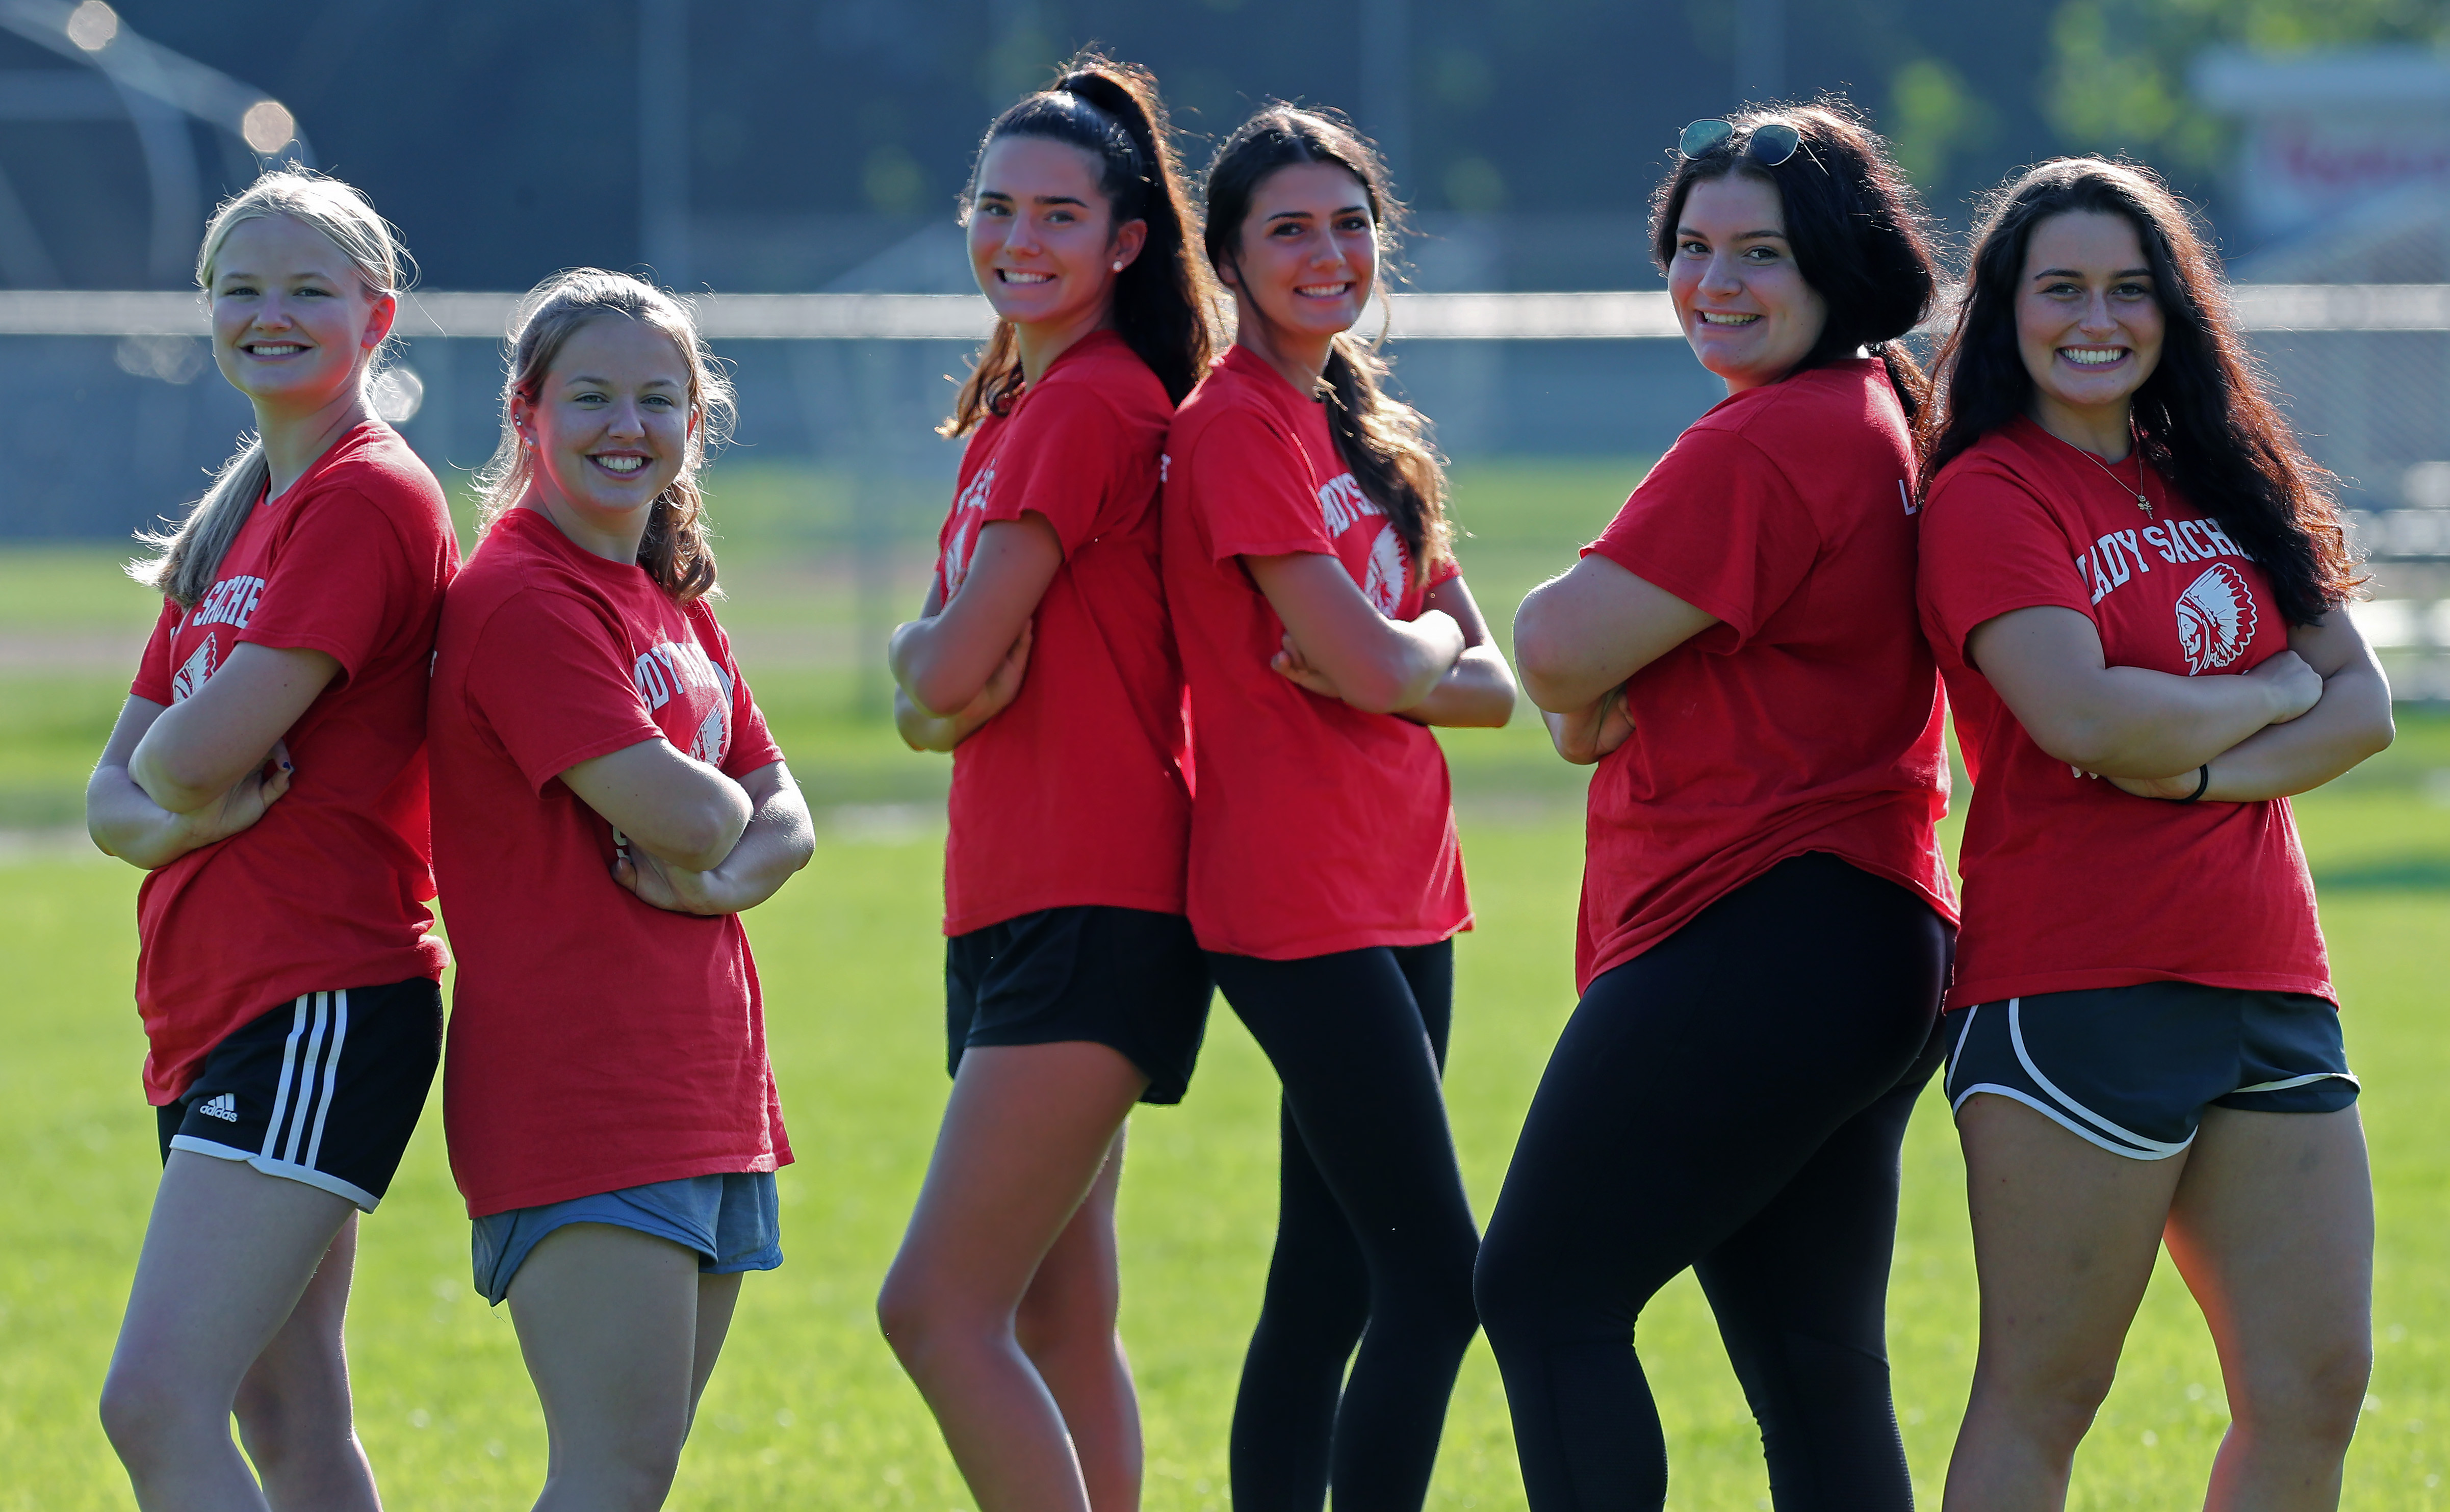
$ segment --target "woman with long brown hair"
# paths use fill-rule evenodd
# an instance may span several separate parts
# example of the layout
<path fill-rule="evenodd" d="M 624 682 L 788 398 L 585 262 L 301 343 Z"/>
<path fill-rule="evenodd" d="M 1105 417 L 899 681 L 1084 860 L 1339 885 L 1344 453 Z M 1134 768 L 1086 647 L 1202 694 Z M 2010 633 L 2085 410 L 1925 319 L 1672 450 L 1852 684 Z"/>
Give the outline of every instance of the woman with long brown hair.
<path fill-rule="evenodd" d="M 1380 256 L 1401 213 L 1375 152 L 1338 118 L 1274 105 L 1228 136 L 1206 175 L 1206 256 L 1235 302 L 1236 339 L 1176 417 L 1167 442 L 1164 563 L 1168 601 L 1191 692 L 1197 787 L 1191 824 L 1189 917 L 1219 986 L 1275 1067 L 1282 1084 L 1280 1222 L 1261 1314 L 1246 1361 L 1232 1427 L 1232 1496 L 1249 1512 L 1315 1512 L 1332 1489 L 1338 1509 L 1417 1508 L 1426 1493 L 1454 1374 L 1476 1326 L 1468 1287 L 1477 1241 L 1439 1091 L 1452 1001 L 1452 937 L 1470 921 L 1437 726 L 1503 726 L 1515 688 L 1453 560 L 1439 462 L 1420 415 L 1381 390 L 1384 365 L 1351 331 L 1381 277 Z"/>
<path fill-rule="evenodd" d="M 2372 1206 L 2363 1143 L 2309 876 L 2286 802 L 2386 746 L 2392 736 L 2388 688 L 2344 608 L 2358 583 L 2327 480 L 2293 439 L 2247 354 L 2213 263 L 2181 204 L 2147 168 L 2079 158 L 2041 165 L 2001 189 L 1979 226 L 1963 309 L 1940 354 L 1941 391 L 1930 420 L 1918 596 L 1975 785 L 1962 851 L 1965 918 L 1947 1016 L 1948 1087 L 1965 1153 L 1983 1312 L 1974 1390 L 1948 1479 L 1948 1506 L 1991 1511 L 2063 1506 L 2072 1455 L 2112 1378 L 2125 1334 L 2164 1241 L 2218 1341 L 2233 1424 L 2213 1468 L 2208 1506 L 2334 1506 L 2368 1370 Z"/>
<path fill-rule="evenodd" d="M 943 432 L 967 439 L 924 608 L 892 638 L 898 727 L 913 749 L 952 752 L 943 916 L 950 1097 L 917 1207 L 878 1302 L 881 1323 L 982 1508 L 1130 1510 L 1138 1505 L 1142 1460 L 1136 1390 L 1116 1326 L 1119 1296 L 1115 1217 L 1127 1116 L 1137 1103 L 1178 1103 L 1193 1071 L 1212 991 L 1182 902 L 1189 815 L 1181 673 L 1168 628 L 1157 563 L 1160 450 L 1176 406 L 1208 359 L 1207 283 L 1191 243 L 1194 222 L 1155 80 L 1146 70 L 1087 53 L 998 117 L 984 135 L 962 211 L 975 278 L 999 317 Z"/>

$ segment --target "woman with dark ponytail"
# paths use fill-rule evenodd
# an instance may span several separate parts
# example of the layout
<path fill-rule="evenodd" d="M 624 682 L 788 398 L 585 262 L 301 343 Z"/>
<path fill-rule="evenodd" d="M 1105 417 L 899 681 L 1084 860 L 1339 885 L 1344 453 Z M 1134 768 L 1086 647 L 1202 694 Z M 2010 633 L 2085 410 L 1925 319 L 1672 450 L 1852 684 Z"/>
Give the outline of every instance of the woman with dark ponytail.
<path fill-rule="evenodd" d="M 1565 760 L 1594 765 L 1577 975 L 1583 993 L 1527 1116 L 1478 1266 L 1479 1305 L 1507 1385 L 1529 1502 L 1536 1510 L 1661 1507 L 1668 1486 L 1664 1439 L 1632 1342 L 1647 1300 L 1686 1268 L 1697 1270 L 1761 1431 L 1779 1511 L 1911 1507 L 1913 1495 L 1888 1389 L 1883 1317 L 1903 1130 L 1930 1071 L 1955 907 L 1935 830 L 1947 792 L 1937 673 L 1913 616 L 1915 464 L 1909 422 L 1926 392 L 1900 340 L 1928 310 L 1935 283 L 1918 204 L 1878 139 L 1837 101 L 1692 123 L 1653 202 L 1652 243 L 1690 345 L 1730 396 L 1687 429 L 1575 567 L 1527 596 L 1515 622 L 1524 679 Z"/>
<path fill-rule="evenodd" d="M 2232 1421 L 2214 1464 L 2207 1506 L 2335 1507 L 2369 1371 L 2374 1212 L 2363 1140 L 2310 877 L 2286 799 L 2338 777 L 2393 739 L 2389 688 L 2344 608 L 2359 582 L 2329 484 L 2292 436 L 2239 334 L 2214 264 L 2181 203 L 2146 168 L 2090 158 L 2041 164 L 2000 190 L 1979 226 L 1961 316 L 1941 350 L 1921 540 L 1920 610 L 1949 688 L 1974 788 L 1961 856 L 1967 913 L 1946 1017 L 1947 1089 L 1965 1153 L 1982 1312 L 1974 1382 L 1946 1483 L 1950 1508 L 2034 1512 L 2065 1505 L 2072 1456 L 2113 1376 L 2128 1327 L 2164 1246 L 2211 1325 Z"/>
<path fill-rule="evenodd" d="M 1089 54 L 999 117 L 984 137 L 962 210 L 975 276 L 1000 318 L 943 433 L 968 439 L 924 613 L 892 637 L 898 727 L 912 748 L 953 753 L 944 905 L 950 1101 L 917 1208 L 878 1303 L 884 1332 L 930 1405 L 981 1507 L 1129 1512 L 1138 1505 L 1141 1455 L 1135 1388 L 1118 1338 L 1114 1212 L 1127 1115 L 1136 1102 L 1176 1103 L 1184 1095 L 1203 1032 L 1211 984 L 1184 915 L 1184 855 L 1189 821 L 1181 672 L 1168 630 L 1157 565 L 1159 452 L 1173 410 L 1207 365 L 1207 283 L 1188 246 L 1192 219 L 1153 76 Z"/>
<path fill-rule="evenodd" d="M 1450 1015 L 1453 935 L 1470 924 L 1443 757 L 1429 726 L 1503 726 L 1515 691 L 1450 552 L 1441 469 L 1419 415 L 1380 390 L 1384 365 L 1349 333 L 1370 297 L 1399 212 L 1374 151 L 1339 119 L 1274 105 L 1241 126 L 1220 148 L 1207 175 L 1206 257 L 1235 302 L 1237 339 L 1177 416 L 1167 442 L 1164 557 L 1167 595 L 1191 692 L 1198 785 L 1191 830 L 1189 914 L 1217 981 L 1283 1081 L 1280 1225 L 1262 1311 L 1245 1366 L 1232 1433 L 1232 1500 L 1246 1512 L 1316 1512 L 1332 1488 L 1338 1510 L 1418 1508 L 1426 1492 L 1455 1370 L 1476 1327 L 1468 1286 L 1477 1237 L 1453 1153 L 1439 1085 Z"/>

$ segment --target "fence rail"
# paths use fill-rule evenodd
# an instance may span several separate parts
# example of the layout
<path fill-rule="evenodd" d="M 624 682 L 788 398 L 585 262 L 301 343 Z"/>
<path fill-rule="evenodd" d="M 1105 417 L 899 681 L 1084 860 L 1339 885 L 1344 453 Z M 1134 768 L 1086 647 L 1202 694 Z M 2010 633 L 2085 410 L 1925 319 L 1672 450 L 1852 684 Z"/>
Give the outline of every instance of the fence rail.
<path fill-rule="evenodd" d="M 1396 339 L 1468 340 L 1616 340 L 1681 338 L 1682 332 L 1664 291 L 1394 293 L 1389 330 Z M 992 317 L 982 296 L 849 293 L 709 294 L 693 300 L 703 330 L 714 339 L 974 339 L 985 334 Z M 2243 327 L 2251 332 L 2450 332 L 2450 285 L 2238 285 L 2233 294 Z M 184 291 L 0 290 L 0 336 L 158 337 L 204 335 L 207 321 L 199 296 Z M 413 292 L 404 302 L 400 331 L 410 338 L 499 339 L 520 296 L 509 292 Z"/>

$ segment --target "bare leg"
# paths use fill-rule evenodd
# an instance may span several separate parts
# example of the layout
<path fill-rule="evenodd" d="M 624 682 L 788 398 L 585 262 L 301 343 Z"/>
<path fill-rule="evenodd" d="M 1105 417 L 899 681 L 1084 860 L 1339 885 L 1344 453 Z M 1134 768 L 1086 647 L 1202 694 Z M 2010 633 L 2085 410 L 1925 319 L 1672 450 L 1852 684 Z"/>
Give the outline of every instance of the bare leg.
<path fill-rule="evenodd" d="M 367 1510 L 379 1506 L 375 1485 L 350 1429 L 340 1330 L 354 1247 L 335 1245 L 356 1213 L 348 1200 L 305 1184 L 264 1174 L 243 1163 L 174 1150 L 165 1169 L 101 1403 L 102 1421 L 146 1512 L 260 1512 L 272 1505 Z M 249 1384 L 250 1445 L 265 1452 L 270 1502 L 229 1436 L 243 1381 Z M 340 1390 L 339 1402 L 308 1400 L 318 1377 Z M 273 1399 L 284 1405 L 278 1425 L 261 1411 Z M 318 1274 L 328 1251 L 336 1262 L 327 1280 Z"/>
<path fill-rule="evenodd" d="M 1138 1504 L 1142 1466 L 1140 1426 L 1135 1386 L 1117 1327 L 1120 1290 L 1114 1218 L 1127 1133 L 1118 1130 L 1096 1182 L 1041 1262 L 1016 1312 L 1015 1337 L 1055 1398 L 1070 1434 L 1091 1506 L 1099 1512 L 1129 1512 Z"/>
<path fill-rule="evenodd" d="M 242 1444 L 261 1481 L 264 1499 L 276 1512 L 304 1512 L 378 1507 L 372 1473 L 355 1431 L 343 1332 L 359 1228 L 359 1213 L 351 1212 L 289 1317 L 242 1379 L 234 1405 Z"/>
<path fill-rule="evenodd" d="M 519 1268 L 508 1296 L 525 1361 L 538 1392 L 550 1434 L 549 1471 L 536 1512 L 649 1512 L 661 1506 L 669 1491 L 697 1397 L 710 1369 L 738 1289 L 738 1276 L 700 1278 L 696 1250 L 656 1236 L 608 1224 L 573 1224 L 547 1234 Z M 717 1337 L 702 1342 L 700 1321 L 711 1308 Z"/>
<path fill-rule="evenodd" d="M 2374 1226 L 2371 1187 L 2361 1124 L 2354 1107 L 2330 1114 L 2283 1114 L 2208 1109 L 2168 1220 L 2168 1247 L 2209 1323 L 2221 1358 L 2233 1420 L 2213 1468 L 2207 1506 L 2218 1512 L 2327 1512 L 2339 1503 L 2343 1463 L 2356 1425 L 2371 1366 L 2370 1306 Z"/>
<path fill-rule="evenodd" d="M 1016 1337 L 1016 1315 L 1045 1260 L 1098 1181 L 1117 1134 L 1147 1080 L 1126 1057 L 1100 1043 L 971 1048 L 963 1056 L 912 1222 L 879 1298 L 880 1322 L 897 1355 L 927 1401 L 982 1512 L 1086 1512 L 1094 1503 L 1062 1406 Z M 1122 1438 L 1118 1427 L 1088 1435 L 1113 1444 Z M 1128 1512 L 1101 1502 L 1097 1512 Z"/>
<path fill-rule="evenodd" d="M 1948 1472 L 1944 1503 L 1949 1512 L 2054 1512 L 2065 1505 L 2073 1454 L 2112 1381 L 2123 1342 L 2150 1274 L 2174 1190 L 2188 1162 L 2185 1154 L 2148 1163 L 2110 1153 L 2014 1099 L 1985 1094 L 1971 1097 L 1958 1113 L 1980 1289 L 1980 1337 L 1971 1398 Z"/>

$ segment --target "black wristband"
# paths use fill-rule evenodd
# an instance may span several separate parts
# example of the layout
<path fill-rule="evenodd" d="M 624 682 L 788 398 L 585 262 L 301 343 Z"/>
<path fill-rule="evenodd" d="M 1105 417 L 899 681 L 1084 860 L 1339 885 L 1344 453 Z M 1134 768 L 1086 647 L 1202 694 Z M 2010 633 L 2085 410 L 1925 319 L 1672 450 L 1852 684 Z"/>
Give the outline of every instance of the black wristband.
<path fill-rule="evenodd" d="M 2209 785 L 2209 774 L 2208 762 L 2200 766 L 2198 785 L 2195 789 L 2184 798 L 2171 801 L 2182 804 L 2192 804 L 2202 798 Z"/>

